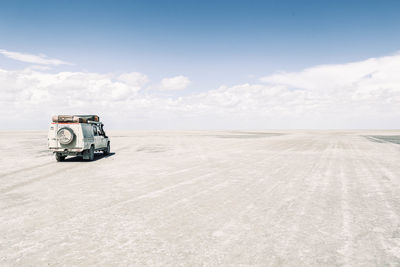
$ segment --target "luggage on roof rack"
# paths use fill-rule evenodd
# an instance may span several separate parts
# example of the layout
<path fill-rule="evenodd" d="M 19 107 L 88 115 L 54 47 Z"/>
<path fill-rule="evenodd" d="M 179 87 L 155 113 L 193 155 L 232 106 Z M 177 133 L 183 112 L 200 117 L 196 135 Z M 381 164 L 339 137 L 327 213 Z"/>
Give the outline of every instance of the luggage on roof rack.
<path fill-rule="evenodd" d="M 99 116 L 95 115 L 56 115 L 52 117 L 52 121 L 55 122 L 68 122 L 83 123 L 87 123 L 90 121 L 100 122 L 99 121 Z"/>

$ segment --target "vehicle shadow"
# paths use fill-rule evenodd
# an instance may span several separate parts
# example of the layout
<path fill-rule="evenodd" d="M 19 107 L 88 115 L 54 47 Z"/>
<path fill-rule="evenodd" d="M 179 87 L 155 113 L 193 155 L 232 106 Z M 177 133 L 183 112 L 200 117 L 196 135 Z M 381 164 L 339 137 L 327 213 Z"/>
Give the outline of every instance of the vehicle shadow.
<path fill-rule="evenodd" d="M 90 162 L 89 160 L 85 160 L 80 156 L 76 156 L 74 157 L 70 157 L 65 159 L 63 162 Z M 104 155 L 104 154 L 100 152 L 101 153 L 95 153 L 94 156 L 94 160 L 91 162 L 96 161 L 105 158 L 111 157 L 111 156 L 115 155 L 115 152 L 112 152 L 107 155 Z"/>

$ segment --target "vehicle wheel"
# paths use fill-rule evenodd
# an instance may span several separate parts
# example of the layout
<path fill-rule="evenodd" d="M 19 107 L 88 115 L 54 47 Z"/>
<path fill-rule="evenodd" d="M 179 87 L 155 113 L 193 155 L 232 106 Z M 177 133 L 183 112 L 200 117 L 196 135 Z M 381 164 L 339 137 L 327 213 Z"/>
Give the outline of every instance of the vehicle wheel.
<path fill-rule="evenodd" d="M 93 161 L 94 159 L 94 146 L 92 145 L 89 151 L 89 161 Z"/>
<path fill-rule="evenodd" d="M 106 155 L 110 154 L 110 142 L 107 143 L 107 148 L 103 151 L 104 155 Z"/>
<path fill-rule="evenodd" d="M 64 156 L 61 154 L 60 153 L 56 153 L 55 156 L 57 161 L 60 162 L 65 160 L 66 156 Z"/>
<path fill-rule="evenodd" d="M 67 145 L 73 142 L 75 136 L 73 131 L 72 129 L 67 127 L 62 127 L 64 128 L 59 129 L 57 133 L 57 138 L 60 143 L 60 144 Z"/>

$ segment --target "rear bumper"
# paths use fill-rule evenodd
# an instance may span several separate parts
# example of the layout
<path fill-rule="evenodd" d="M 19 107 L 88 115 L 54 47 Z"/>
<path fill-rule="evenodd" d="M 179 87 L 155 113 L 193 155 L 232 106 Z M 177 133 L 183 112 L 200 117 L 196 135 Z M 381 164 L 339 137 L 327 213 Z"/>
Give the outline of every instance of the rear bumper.
<path fill-rule="evenodd" d="M 60 153 L 64 155 L 78 155 L 82 153 L 84 149 L 82 148 L 75 148 L 69 149 L 57 147 L 49 147 L 50 151 L 53 151 L 55 153 Z"/>

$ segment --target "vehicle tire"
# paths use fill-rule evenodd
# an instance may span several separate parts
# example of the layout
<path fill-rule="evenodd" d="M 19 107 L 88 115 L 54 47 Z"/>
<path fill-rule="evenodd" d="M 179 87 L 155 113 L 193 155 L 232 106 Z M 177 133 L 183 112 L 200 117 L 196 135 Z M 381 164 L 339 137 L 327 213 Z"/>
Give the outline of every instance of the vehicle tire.
<path fill-rule="evenodd" d="M 60 162 L 65 160 L 66 156 L 61 155 L 63 154 L 57 153 L 55 155 L 57 162 Z"/>
<path fill-rule="evenodd" d="M 107 143 L 107 148 L 103 151 L 104 155 L 109 155 L 110 153 L 110 142 Z"/>
<path fill-rule="evenodd" d="M 94 146 L 92 145 L 89 151 L 89 161 L 93 161 L 94 159 Z"/>
<path fill-rule="evenodd" d="M 67 145 L 73 142 L 75 136 L 73 131 L 72 129 L 67 127 L 62 127 L 64 128 L 59 129 L 57 133 L 57 138 L 61 145 Z"/>

